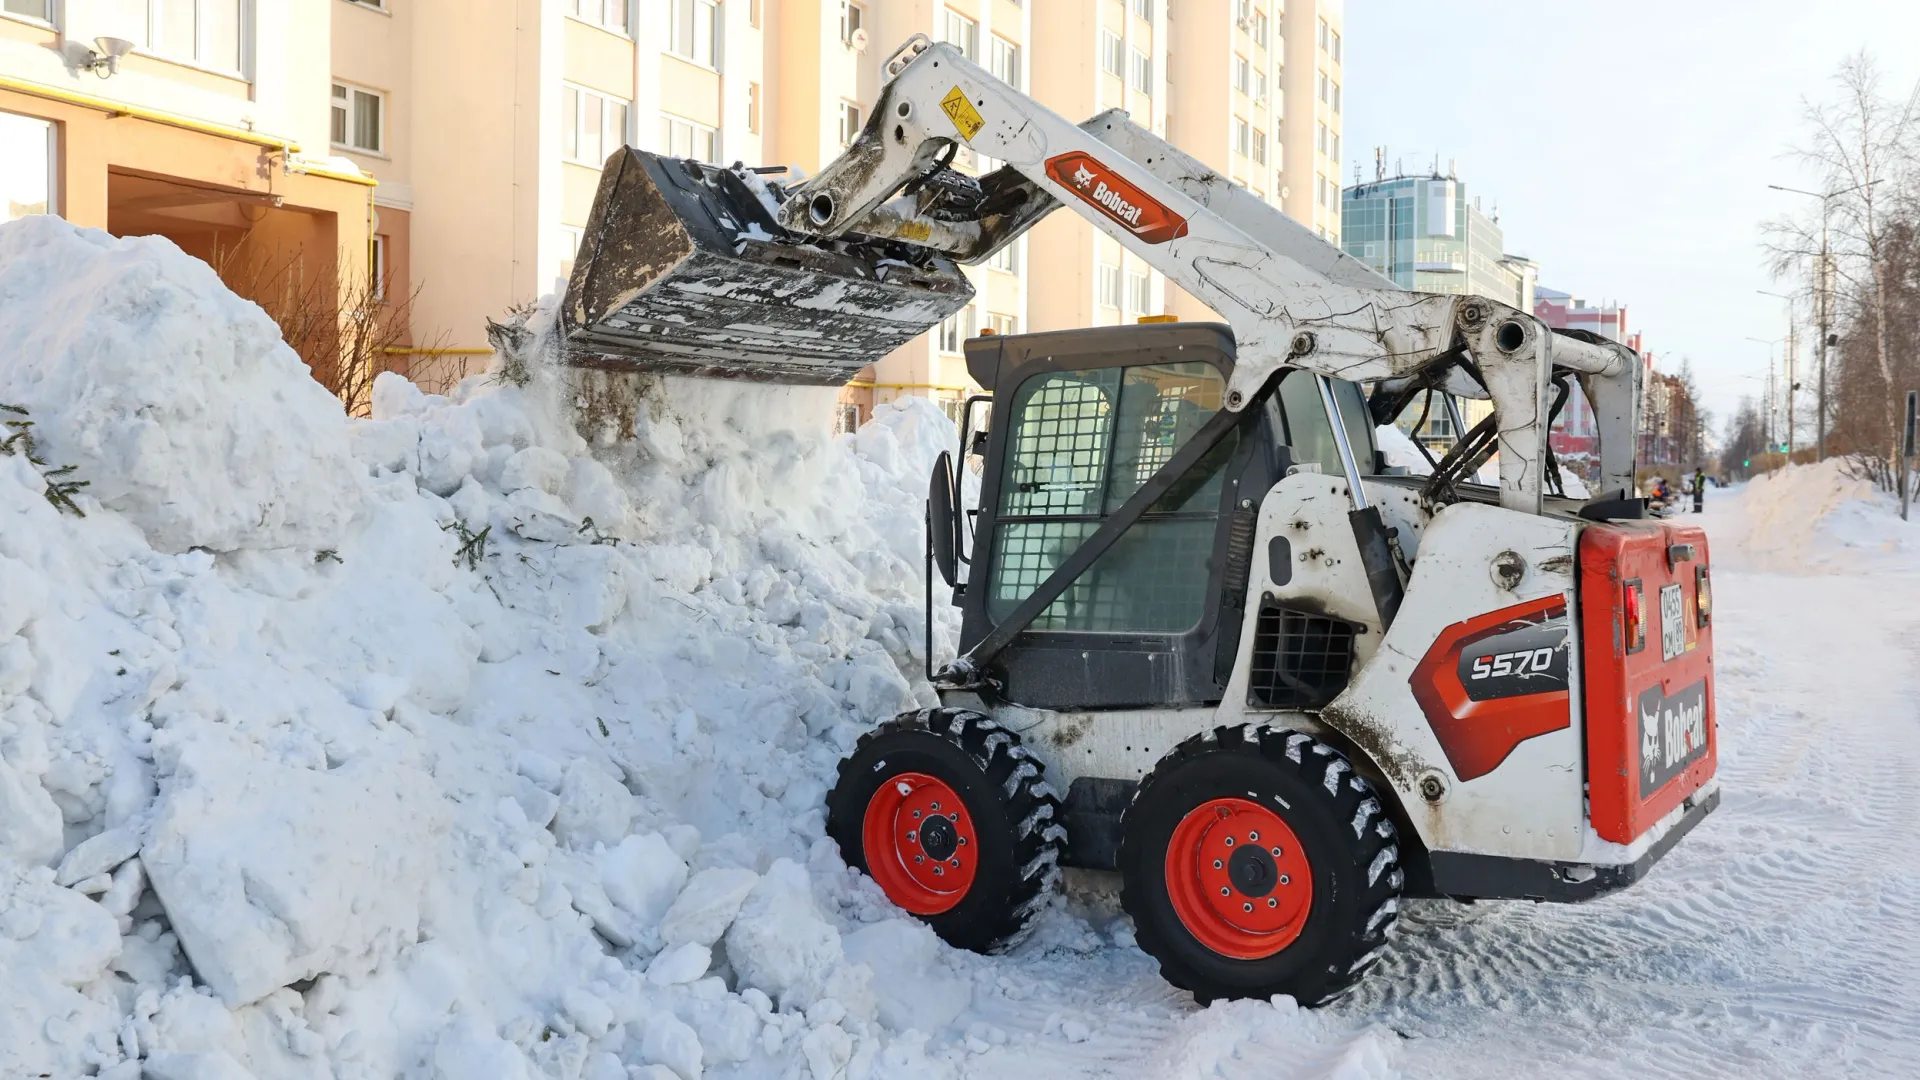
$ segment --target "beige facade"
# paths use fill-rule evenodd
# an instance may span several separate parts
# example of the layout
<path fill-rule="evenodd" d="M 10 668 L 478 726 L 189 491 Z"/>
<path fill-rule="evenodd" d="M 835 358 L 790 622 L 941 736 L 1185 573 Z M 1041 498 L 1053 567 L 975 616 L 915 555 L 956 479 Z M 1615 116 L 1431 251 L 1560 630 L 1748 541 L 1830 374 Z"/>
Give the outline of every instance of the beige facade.
<path fill-rule="evenodd" d="M 96 0 L 7 0 L 0 8 L 0 221 L 30 213 L 50 213 L 121 235 L 162 235 L 199 257 L 233 268 L 245 262 L 304 260 L 307 267 L 338 271 L 329 281 L 364 281 L 372 251 L 374 181 L 331 152 L 327 46 L 339 0 Z M 131 51 L 110 62 L 106 38 Z"/>

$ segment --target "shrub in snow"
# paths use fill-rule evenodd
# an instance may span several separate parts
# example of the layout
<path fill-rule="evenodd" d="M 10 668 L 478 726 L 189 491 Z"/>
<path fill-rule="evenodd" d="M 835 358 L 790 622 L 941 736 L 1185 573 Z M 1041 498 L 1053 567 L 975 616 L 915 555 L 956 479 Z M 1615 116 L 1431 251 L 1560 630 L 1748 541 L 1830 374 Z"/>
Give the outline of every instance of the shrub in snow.
<path fill-rule="evenodd" d="M 27 407 L 36 421 L 35 434 L 48 460 L 76 466 L 91 496 L 135 522 L 158 550 L 333 547 L 361 503 L 342 405 L 311 378 L 266 312 L 229 292 L 209 266 L 159 237 L 117 238 L 46 215 L 15 222 L 0 233 L 0 342 L 7 343 L 6 361 L 0 364 L 0 401 Z"/>

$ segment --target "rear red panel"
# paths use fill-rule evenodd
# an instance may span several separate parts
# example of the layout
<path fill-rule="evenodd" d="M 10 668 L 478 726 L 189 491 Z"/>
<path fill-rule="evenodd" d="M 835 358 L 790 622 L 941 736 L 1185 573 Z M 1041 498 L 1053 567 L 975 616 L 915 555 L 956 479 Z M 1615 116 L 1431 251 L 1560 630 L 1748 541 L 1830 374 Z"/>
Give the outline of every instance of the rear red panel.
<path fill-rule="evenodd" d="M 1708 565 L 1707 537 L 1699 526 L 1668 521 L 1639 521 L 1588 525 L 1582 532 L 1578 548 L 1579 602 L 1583 642 L 1590 815 L 1596 834 L 1616 843 L 1630 843 L 1709 780 L 1717 764 L 1712 663 L 1711 586 L 1708 578 L 1706 617 L 1700 607 L 1701 576 Z M 1644 637 L 1634 646 L 1628 618 L 1636 589 Z"/>

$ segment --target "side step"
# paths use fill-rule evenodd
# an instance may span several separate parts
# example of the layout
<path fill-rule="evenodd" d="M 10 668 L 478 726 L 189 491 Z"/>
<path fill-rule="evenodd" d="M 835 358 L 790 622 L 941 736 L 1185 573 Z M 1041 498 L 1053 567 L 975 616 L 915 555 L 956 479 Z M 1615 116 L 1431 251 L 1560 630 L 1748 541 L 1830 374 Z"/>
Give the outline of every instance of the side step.
<path fill-rule="evenodd" d="M 838 385 L 964 307 L 975 292 L 949 257 L 911 243 L 854 236 L 823 242 L 788 233 L 773 220 L 782 190 L 749 169 L 721 167 L 622 147 L 606 164 L 561 310 L 568 362 L 580 366 L 797 384 Z"/>

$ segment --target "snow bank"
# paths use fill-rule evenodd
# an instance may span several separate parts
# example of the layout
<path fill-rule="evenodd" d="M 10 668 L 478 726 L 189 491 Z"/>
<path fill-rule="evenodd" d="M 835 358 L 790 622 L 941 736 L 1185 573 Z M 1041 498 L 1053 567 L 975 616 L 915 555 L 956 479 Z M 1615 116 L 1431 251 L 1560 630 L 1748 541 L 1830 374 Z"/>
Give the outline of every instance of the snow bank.
<path fill-rule="evenodd" d="M 211 268 L 157 238 L 117 239 L 40 215 L 0 230 L 0 336 L 9 353 L 0 367 L 0 401 L 29 409 L 44 460 L 77 467 L 91 495 L 141 528 L 152 547 L 164 551 L 330 546 L 357 511 L 360 497 L 339 403 L 315 383 L 264 311 L 226 291 Z"/>
<path fill-rule="evenodd" d="M 1920 551 L 1920 522 L 1903 522 L 1898 515 L 1898 497 L 1880 490 L 1869 480 L 1851 476 L 1843 459 L 1836 458 L 1810 465 L 1793 465 L 1757 477 L 1730 492 L 1710 488 L 1705 501 L 1709 514 L 1720 510 L 1730 516 L 1736 542 L 1715 550 L 1715 558 L 1730 568 L 1795 573 L 1856 572 L 1873 568 L 1906 569 Z"/>
<path fill-rule="evenodd" d="M 926 472 L 954 431 L 928 401 L 884 407 L 857 436 L 828 436 L 829 391 L 580 376 L 539 362 L 550 307 L 532 318 L 527 386 L 477 376 L 442 398 L 386 375 L 374 390 L 375 420 L 351 421 L 310 381 L 258 310 L 224 292 L 205 266 L 158 240 L 119 240 L 40 217 L 0 227 L 0 401 L 25 409 L 45 465 L 0 453 L 0 971 L 0 1074 L 183 1077 L 559 1077 L 944 1074 L 965 1048 L 903 1029 L 910 1011 L 870 990 L 883 951 L 845 945 L 860 925 L 899 917 L 825 838 L 821 805 L 837 759 L 874 719 L 932 699 L 921 682 L 920 527 Z M 952 1016 L 968 979 L 917 955 L 931 1025 Z M 48 472 L 72 464 L 56 481 L 85 480 L 74 515 L 48 500 Z M 935 647 L 949 649 L 958 616 L 942 608 Z"/>

